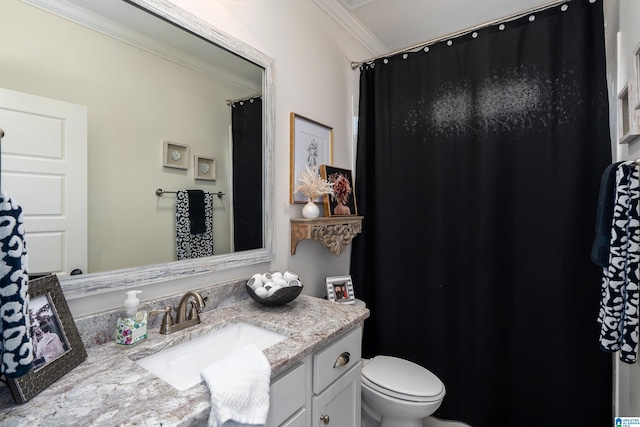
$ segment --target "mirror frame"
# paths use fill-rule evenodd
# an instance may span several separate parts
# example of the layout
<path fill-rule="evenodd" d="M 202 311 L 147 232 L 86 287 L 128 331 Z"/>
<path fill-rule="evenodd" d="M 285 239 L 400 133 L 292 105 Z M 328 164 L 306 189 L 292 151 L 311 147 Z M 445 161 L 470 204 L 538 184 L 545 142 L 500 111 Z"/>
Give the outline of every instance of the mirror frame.
<path fill-rule="evenodd" d="M 263 235 L 264 247 L 260 249 L 244 251 L 206 257 L 104 272 L 91 273 L 60 278 L 61 286 L 65 296 L 68 300 L 117 291 L 185 278 L 192 276 L 246 266 L 269 261 L 275 258 L 275 242 L 273 230 L 275 229 L 274 190 L 274 176 L 273 165 L 275 133 L 275 74 L 275 63 L 274 59 L 232 36 L 219 30 L 196 16 L 165 0 L 121 0 L 182 28 L 187 31 L 251 62 L 263 68 L 263 194 L 263 206 L 264 212 Z M 68 16 L 74 12 L 66 8 L 57 8 L 46 0 L 20 0 L 62 16 Z M 83 24 L 92 27 L 85 20 Z"/>

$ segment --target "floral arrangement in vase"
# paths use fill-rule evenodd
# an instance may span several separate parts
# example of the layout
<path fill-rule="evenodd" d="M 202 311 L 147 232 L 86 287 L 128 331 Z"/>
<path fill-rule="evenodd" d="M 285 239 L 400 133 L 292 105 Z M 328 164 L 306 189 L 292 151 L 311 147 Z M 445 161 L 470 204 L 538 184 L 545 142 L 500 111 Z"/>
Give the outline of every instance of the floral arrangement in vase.
<path fill-rule="evenodd" d="M 326 194 L 333 195 L 334 193 L 332 187 L 334 186 L 328 180 L 321 178 L 316 168 L 312 168 L 307 166 L 305 170 L 300 172 L 297 180 L 298 184 L 296 191 L 300 191 L 308 199 L 308 203 L 303 208 L 302 213 L 304 217 L 310 219 L 319 217 L 319 208 L 314 202 L 314 200 Z"/>

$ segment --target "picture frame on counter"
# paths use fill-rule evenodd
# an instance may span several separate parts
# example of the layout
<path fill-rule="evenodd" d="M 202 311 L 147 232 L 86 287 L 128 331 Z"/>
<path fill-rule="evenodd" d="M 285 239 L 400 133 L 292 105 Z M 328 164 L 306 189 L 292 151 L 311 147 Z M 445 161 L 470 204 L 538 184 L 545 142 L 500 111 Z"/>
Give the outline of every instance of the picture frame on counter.
<path fill-rule="evenodd" d="M 327 299 L 336 303 L 349 304 L 355 304 L 355 294 L 353 288 L 352 280 L 350 275 L 343 276 L 334 276 L 325 278 L 327 290 Z"/>
<path fill-rule="evenodd" d="M 292 112 L 290 114 L 290 203 L 308 203 L 307 199 L 303 194 L 296 190 L 298 177 L 301 171 L 305 171 L 307 166 L 311 169 L 318 171 L 320 164 L 333 164 L 333 128 L 320 123 Z M 319 197 L 316 201 L 322 201 Z"/>
<path fill-rule="evenodd" d="M 56 275 L 48 275 L 29 281 L 28 292 L 30 302 L 28 312 L 31 327 L 29 332 L 32 338 L 34 359 L 31 371 L 19 378 L 7 378 L 7 383 L 15 401 L 20 404 L 25 403 L 55 382 L 86 359 L 87 354 Z"/>

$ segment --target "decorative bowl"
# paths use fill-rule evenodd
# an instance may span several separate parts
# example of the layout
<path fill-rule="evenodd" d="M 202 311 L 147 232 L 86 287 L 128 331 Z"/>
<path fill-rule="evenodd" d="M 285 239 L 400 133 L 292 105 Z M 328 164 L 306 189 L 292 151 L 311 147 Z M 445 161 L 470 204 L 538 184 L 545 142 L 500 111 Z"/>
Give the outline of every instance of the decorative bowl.
<path fill-rule="evenodd" d="M 267 306 L 279 306 L 283 305 L 292 301 L 301 293 L 303 286 L 290 286 L 281 288 L 277 290 L 270 296 L 263 298 L 255 294 L 254 290 L 250 286 L 246 285 L 246 289 L 250 297 L 257 302 Z"/>

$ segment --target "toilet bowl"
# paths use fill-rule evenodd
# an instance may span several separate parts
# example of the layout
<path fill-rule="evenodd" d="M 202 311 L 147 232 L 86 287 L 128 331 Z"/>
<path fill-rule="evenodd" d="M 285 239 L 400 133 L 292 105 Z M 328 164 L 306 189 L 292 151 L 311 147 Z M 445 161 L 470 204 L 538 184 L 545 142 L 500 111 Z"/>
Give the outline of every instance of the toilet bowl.
<path fill-rule="evenodd" d="M 423 420 L 436 411 L 443 401 L 446 392 L 445 387 L 438 377 L 426 369 L 414 363 L 399 358 L 388 356 L 377 356 L 365 362 L 362 371 L 362 409 L 367 418 L 380 422 L 380 427 L 423 427 Z"/>

